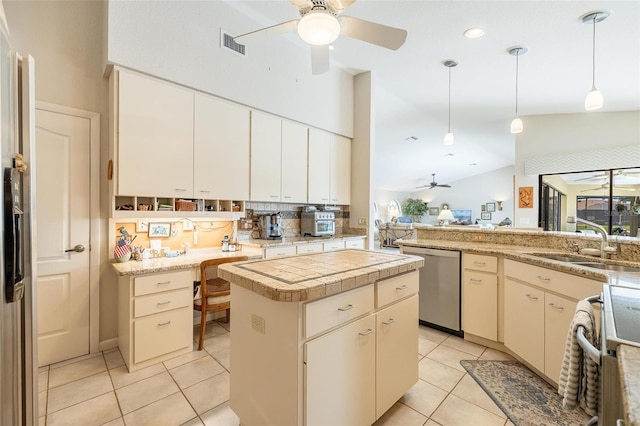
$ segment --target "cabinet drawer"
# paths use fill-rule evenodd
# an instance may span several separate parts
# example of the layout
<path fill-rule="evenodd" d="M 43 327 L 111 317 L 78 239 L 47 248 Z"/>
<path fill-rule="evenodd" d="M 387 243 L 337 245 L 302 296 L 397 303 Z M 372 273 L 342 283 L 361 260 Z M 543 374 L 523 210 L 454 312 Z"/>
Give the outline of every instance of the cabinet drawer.
<path fill-rule="evenodd" d="M 300 254 L 318 253 L 323 251 L 323 244 L 321 243 L 310 243 L 308 244 L 301 244 L 297 246 L 297 253 Z"/>
<path fill-rule="evenodd" d="M 388 304 L 404 298 L 413 294 L 419 293 L 419 274 L 417 270 L 412 272 L 388 279 L 379 281 L 376 284 L 376 307 L 379 308 Z"/>
<path fill-rule="evenodd" d="M 286 256 L 295 255 L 297 254 L 296 245 L 290 245 L 288 246 L 276 247 L 268 248 L 264 249 L 264 258 L 272 258 Z"/>
<path fill-rule="evenodd" d="M 481 271 L 495 273 L 497 273 L 497 257 L 491 256 L 463 253 L 463 268 L 465 269 Z"/>
<path fill-rule="evenodd" d="M 330 242 L 324 243 L 324 251 L 332 251 L 342 249 L 346 248 L 345 247 L 345 242 L 343 241 L 333 241 L 335 242 Z"/>
<path fill-rule="evenodd" d="M 149 359 L 191 346 L 193 337 L 192 314 L 192 310 L 188 308 L 182 308 L 163 313 L 136 319 L 134 323 L 134 362 L 138 363 Z"/>
<path fill-rule="evenodd" d="M 357 288 L 356 289 L 308 303 L 304 305 L 305 335 L 308 338 L 336 326 L 349 321 L 374 309 L 374 289 L 372 284 Z"/>
<path fill-rule="evenodd" d="M 348 248 L 355 249 L 364 249 L 364 240 L 360 239 L 361 240 L 349 240 L 345 241 L 345 248 L 350 249 Z"/>
<path fill-rule="evenodd" d="M 179 271 L 147 276 L 138 277 L 134 279 L 134 296 L 138 296 L 148 294 L 165 291 L 174 290 L 182 288 L 192 288 L 193 284 L 193 278 L 192 271 Z"/>
<path fill-rule="evenodd" d="M 537 266 L 506 259 L 505 265 L 504 275 L 542 288 L 551 291 L 565 295 L 576 300 L 580 300 L 598 293 L 602 292 L 602 283 L 591 279 L 580 277 L 574 275 Z"/>
<path fill-rule="evenodd" d="M 193 293 L 190 289 L 186 288 L 180 290 L 138 297 L 134 299 L 134 316 L 135 318 L 179 308 L 191 306 L 193 301 Z"/>

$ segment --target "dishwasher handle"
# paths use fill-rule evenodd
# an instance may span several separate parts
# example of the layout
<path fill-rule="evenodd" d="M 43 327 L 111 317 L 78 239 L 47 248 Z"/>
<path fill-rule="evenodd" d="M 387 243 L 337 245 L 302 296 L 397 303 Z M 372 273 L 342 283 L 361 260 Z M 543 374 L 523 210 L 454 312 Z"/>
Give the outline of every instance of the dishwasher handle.
<path fill-rule="evenodd" d="M 447 257 L 460 258 L 460 251 L 452 250 L 430 249 L 430 248 L 407 246 L 403 246 L 402 250 L 403 254 L 416 255 L 428 256 L 439 257 Z"/>

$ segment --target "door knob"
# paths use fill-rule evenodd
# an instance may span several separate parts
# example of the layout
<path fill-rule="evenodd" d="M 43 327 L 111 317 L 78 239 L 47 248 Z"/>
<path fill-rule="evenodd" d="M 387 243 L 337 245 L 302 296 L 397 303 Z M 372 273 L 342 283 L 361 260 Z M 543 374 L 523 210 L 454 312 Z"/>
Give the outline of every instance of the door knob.
<path fill-rule="evenodd" d="M 71 249 L 65 250 L 65 253 L 70 252 L 77 252 L 79 253 L 84 251 L 85 249 L 85 247 L 83 245 L 79 244 L 73 248 Z"/>

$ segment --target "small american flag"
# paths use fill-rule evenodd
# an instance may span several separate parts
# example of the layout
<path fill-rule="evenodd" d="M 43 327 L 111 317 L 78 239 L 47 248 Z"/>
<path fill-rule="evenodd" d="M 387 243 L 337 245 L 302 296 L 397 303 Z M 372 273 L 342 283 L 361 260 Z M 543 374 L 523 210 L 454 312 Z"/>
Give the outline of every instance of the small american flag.
<path fill-rule="evenodd" d="M 114 250 L 114 256 L 115 258 L 119 258 L 126 255 L 126 254 L 130 253 L 130 248 L 128 244 L 124 244 L 122 245 L 116 244 L 116 246 Z"/>

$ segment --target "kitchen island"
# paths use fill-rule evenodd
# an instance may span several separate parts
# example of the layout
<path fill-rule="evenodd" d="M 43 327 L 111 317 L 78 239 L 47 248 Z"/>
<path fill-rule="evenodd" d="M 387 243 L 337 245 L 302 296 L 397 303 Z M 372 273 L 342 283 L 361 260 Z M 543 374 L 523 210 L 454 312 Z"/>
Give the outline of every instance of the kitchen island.
<path fill-rule="evenodd" d="M 419 257 L 358 250 L 340 250 L 337 251 L 220 265 L 220 276 L 232 283 L 232 292 L 231 374 L 230 405 L 243 425 L 372 424 L 418 381 L 417 352 L 418 270 L 424 263 Z"/>

